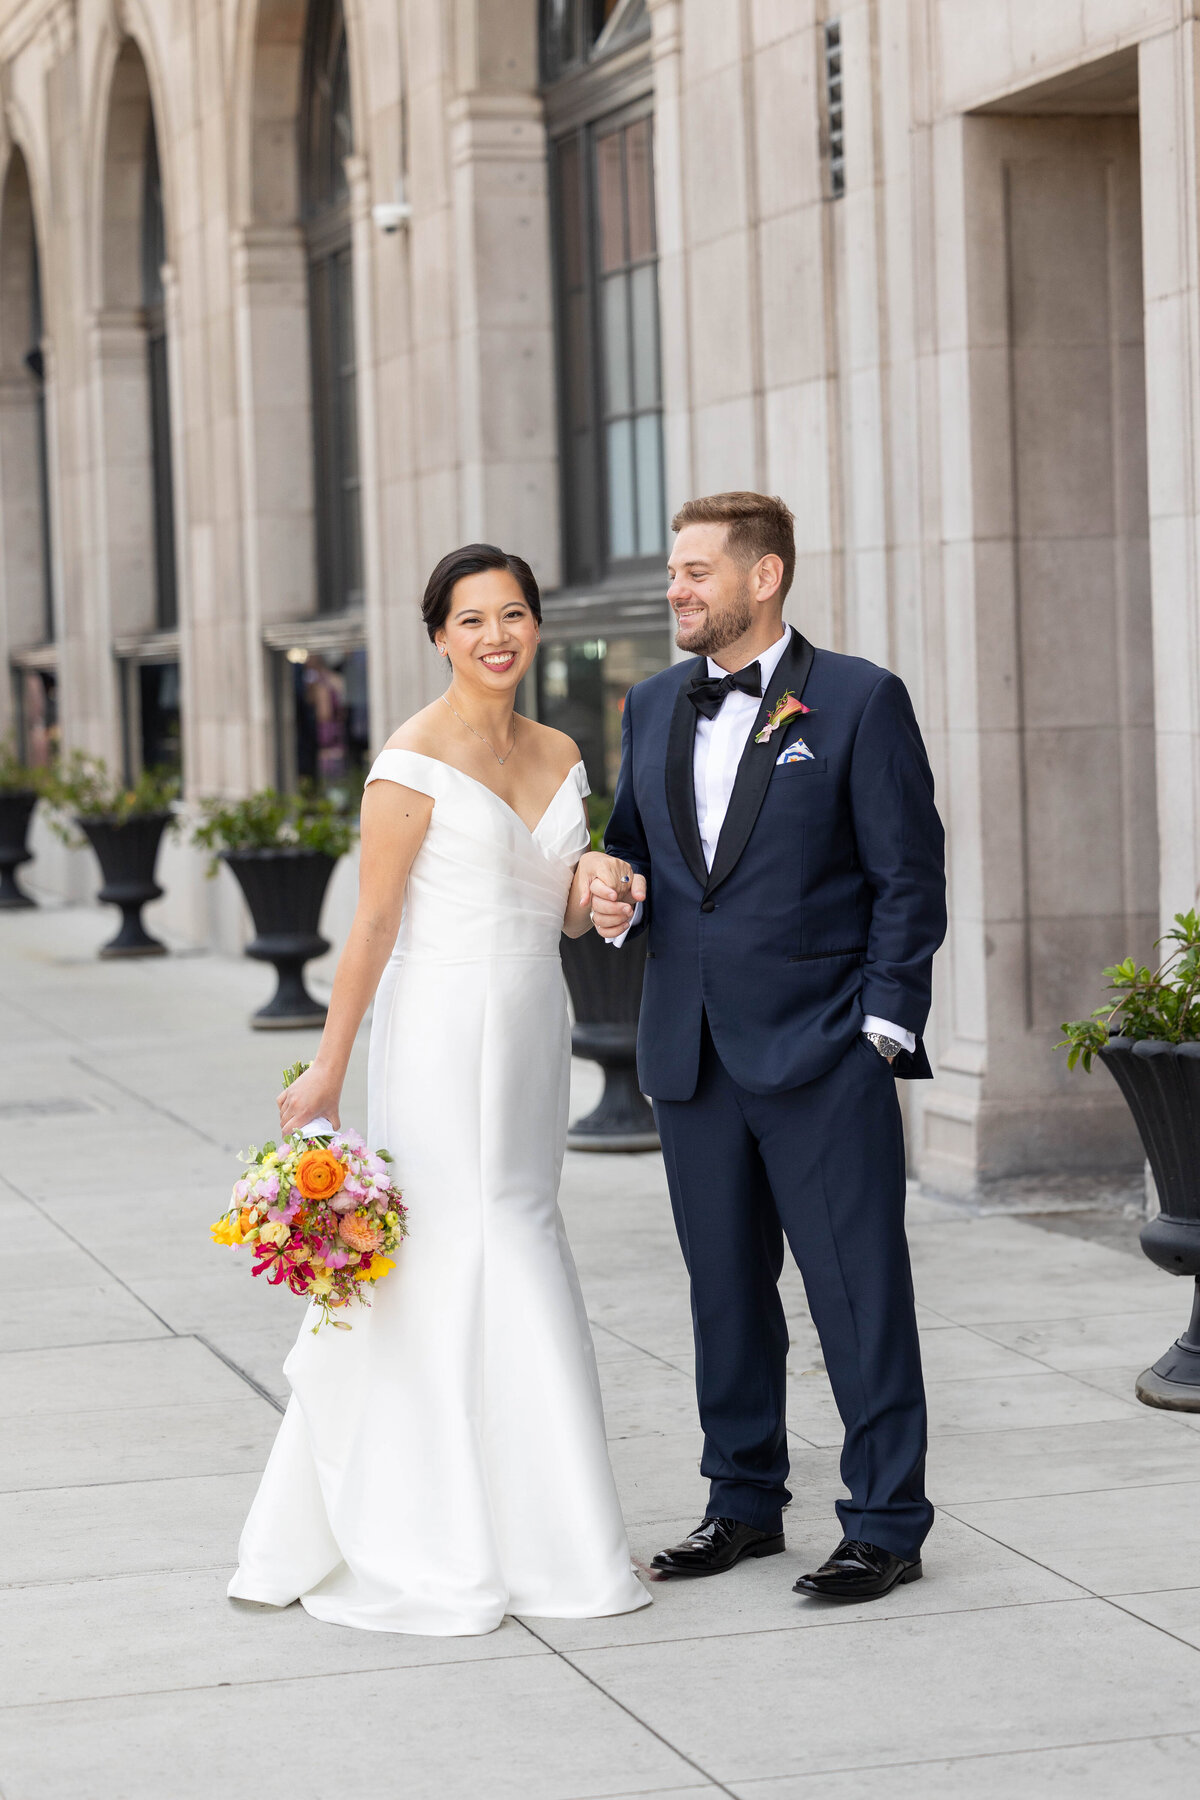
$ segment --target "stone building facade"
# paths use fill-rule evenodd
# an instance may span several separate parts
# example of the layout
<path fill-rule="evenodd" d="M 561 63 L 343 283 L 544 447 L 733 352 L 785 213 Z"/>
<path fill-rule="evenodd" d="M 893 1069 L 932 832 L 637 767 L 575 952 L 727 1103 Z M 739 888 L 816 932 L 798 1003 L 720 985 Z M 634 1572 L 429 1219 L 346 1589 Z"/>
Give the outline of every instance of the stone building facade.
<path fill-rule="evenodd" d="M 341 784 L 439 681 L 415 605 L 430 565 L 455 542 L 496 539 L 530 558 L 547 593 L 544 657 L 530 705 L 576 734 L 597 791 L 611 788 L 623 691 L 671 655 L 662 567 L 669 511 L 686 495 L 737 486 L 780 492 L 797 512 L 799 563 L 788 614 L 815 640 L 892 666 L 908 681 L 930 744 L 949 830 L 951 933 L 939 964 L 931 1037 L 938 1079 L 907 1094 L 914 1164 L 936 1187 L 966 1193 L 991 1180 L 1133 1168 L 1138 1149 L 1110 1083 L 1069 1075 L 1051 1049 L 1059 1021 L 1094 1004 L 1098 970 L 1196 900 L 1200 860 L 1200 12 L 1194 0 L 498 0 L 0 0 L 0 721 L 36 758 L 56 736 L 126 766 L 178 762 L 190 797 L 312 778 Z M 185 939 L 236 938 L 238 903 L 179 848 L 168 861 L 170 924 Z M 40 839 L 42 887 L 83 892 L 87 873 Z M 353 881 L 348 869 L 332 905 L 344 917 Z"/>

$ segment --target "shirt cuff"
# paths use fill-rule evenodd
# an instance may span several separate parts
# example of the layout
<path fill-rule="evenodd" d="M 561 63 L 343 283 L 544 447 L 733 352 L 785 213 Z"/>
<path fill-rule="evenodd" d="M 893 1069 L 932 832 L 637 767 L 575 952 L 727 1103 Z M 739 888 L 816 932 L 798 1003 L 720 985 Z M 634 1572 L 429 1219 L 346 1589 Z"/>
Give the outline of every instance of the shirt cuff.
<path fill-rule="evenodd" d="M 872 1015 L 865 1015 L 862 1027 L 863 1033 L 874 1031 L 886 1036 L 900 1043 L 903 1049 L 911 1054 L 915 1051 L 917 1042 L 915 1034 L 891 1022 Z"/>
<path fill-rule="evenodd" d="M 609 946 L 615 948 L 620 948 L 623 944 L 631 931 L 640 923 L 643 913 L 644 905 L 643 901 L 638 901 L 635 905 L 633 914 L 627 927 L 618 937 L 606 940 Z"/>

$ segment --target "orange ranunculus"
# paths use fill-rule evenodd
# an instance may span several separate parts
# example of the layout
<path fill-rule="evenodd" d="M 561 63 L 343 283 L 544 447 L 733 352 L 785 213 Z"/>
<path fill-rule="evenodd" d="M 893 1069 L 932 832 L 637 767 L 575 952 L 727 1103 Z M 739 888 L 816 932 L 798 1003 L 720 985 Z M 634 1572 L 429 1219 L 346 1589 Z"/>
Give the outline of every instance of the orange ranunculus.
<path fill-rule="evenodd" d="M 342 1216 L 338 1223 L 338 1236 L 351 1248 L 364 1254 L 377 1251 L 383 1240 L 383 1232 L 365 1217 L 354 1213 Z"/>
<path fill-rule="evenodd" d="M 298 1160 L 293 1178 L 303 1197 L 312 1200 L 326 1200 L 340 1189 L 347 1173 L 347 1165 L 343 1163 L 328 1149 L 316 1148 L 304 1152 Z"/>

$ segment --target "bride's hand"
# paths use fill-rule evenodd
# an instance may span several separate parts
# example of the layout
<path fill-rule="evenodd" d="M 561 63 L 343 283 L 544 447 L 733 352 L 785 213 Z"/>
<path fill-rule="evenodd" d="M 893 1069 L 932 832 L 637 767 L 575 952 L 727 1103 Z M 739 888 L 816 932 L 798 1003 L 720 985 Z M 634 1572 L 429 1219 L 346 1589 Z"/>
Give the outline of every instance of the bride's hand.
<path fill-rule="evenodd" d="M 341 1084 L 332 1077 L 315 1061 L 308 1069 L 278 1094 L 276 1100 L 279 1111 L 282 1136 L 286 1137 L 316 1117 L 325 1117 L 336 1127 L 340 1126 L 339 1108 Z"/>
<path fill-rule="evenodd" d="M 580 908 L 595 914 L 595 922 L 600 928 L 602 912 L 605 924 L 612 927 L 601 935 L 617 935 L 631 920 L 635 904 L 647 898 L 646 878 L 634 872 L 631 865 L 623 859 L 599 852 L 589 852 L 582 857 L 576 871 L 573 896 Z"/>

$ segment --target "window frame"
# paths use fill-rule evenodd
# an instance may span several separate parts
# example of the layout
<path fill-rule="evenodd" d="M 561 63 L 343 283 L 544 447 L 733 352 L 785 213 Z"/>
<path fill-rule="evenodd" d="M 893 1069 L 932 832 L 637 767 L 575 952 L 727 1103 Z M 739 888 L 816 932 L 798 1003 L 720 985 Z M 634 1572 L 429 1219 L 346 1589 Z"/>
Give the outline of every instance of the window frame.
<path fill-rule="evenodd" d="M 665 486 L 661 349 L 661 299 L 658 289 L 659 252 L 654 187 L 654 96 L 642 85 L 636 96 L 575 118 L 551 134 L 548 142 L 558 424 L 560 508 L 564 589 L 642 585 L 648 573 L 660 571 L 665 553 Z M 644 119 L 648 125 L 651 176 L 650 199 L 654 237 L 655 305 L 655 353 L 658 375 L 658 404 L 646 410 L 658 417 L 660 501 L 663 511 L 664 543 L 653 551 L 617 559 L 613 556 L 609 523 L 609 477 L 606 440 L 605 353 L 602 341 L 601 296 L 602 282 L 597 163 L 597 141 Z M 573 143 L 579 156 L 581 229 L 579 234 L 586 265 L 583 283 L 583 332 L 588 366 L 581 373 L 589 405 L 590 472 L 577 470 L 569 408 L 572 389 L 564 224 L 560 180 L 563 149 Z M 591 501 L 587 529 L 591 560 L 587 568 L 572 554 L 570 523 L 580 516 L 580 498 Z"/>
<path fill-rule="evenodd" d="M 338 100 L 344 94 L 348 132 L 346 155 L 353 154 L 353 118 L 350 106 L 348 56 L 344 11 L 340 0 L 313 0 L 307 27 L 298 142 L 300 165 L 301 221 L 305 251 L 312 416 L 314 522 L 316 547 L 316 608 L 319 618 L 359 612 L 364 603 L 361 452 L 358 395 L 358 358 L 350 192 L 337 158 Z M 349 343 L 350 362 L 340 360 L 339 345 Z"/>

